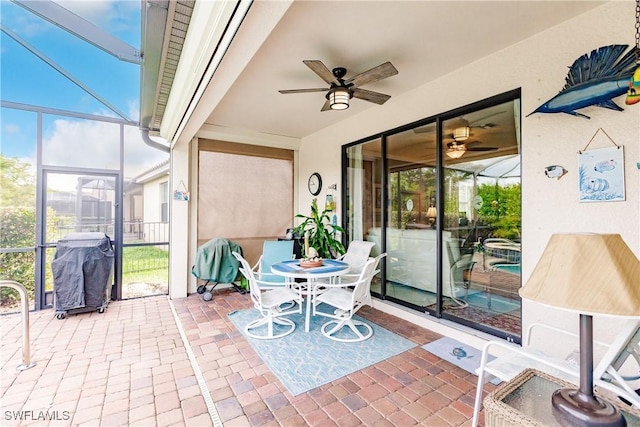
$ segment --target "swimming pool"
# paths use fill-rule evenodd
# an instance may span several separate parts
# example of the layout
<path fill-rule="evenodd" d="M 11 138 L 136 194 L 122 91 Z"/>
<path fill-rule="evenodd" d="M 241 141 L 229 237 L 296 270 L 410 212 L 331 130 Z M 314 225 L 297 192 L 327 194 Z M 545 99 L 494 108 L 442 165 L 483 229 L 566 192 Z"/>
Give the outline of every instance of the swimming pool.
<path fill-rule="evenodd" d="M 499 313 L 507 313 L 520 308 L 520 305 L 518 301 L 513 300 L 496 295 L 489 296 L 486 292 L 478 292 L 469 295 L 465 301 L 471 306 L 486 308 Z"/>
<path fill-rule="evenodd" d="M 522 274 L 521 273 L 521 268 L 520 264 L 500 263 L 495 263 L 491 265 L 492 269 L 506 272 L 518 275 Z"/>

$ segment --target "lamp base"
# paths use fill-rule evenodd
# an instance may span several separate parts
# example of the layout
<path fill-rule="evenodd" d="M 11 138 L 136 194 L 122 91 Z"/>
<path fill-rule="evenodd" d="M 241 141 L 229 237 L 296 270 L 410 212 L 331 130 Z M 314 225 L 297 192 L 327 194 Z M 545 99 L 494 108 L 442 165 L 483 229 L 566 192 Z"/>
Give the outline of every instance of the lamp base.
<path fill-rule="evenodd" d="M 561 389 L 554 392 L 552 398 L 553 407 L 562 418 L 572 425 L 583 427 L 626 427 L 626 421 L 620 412 L 610 403 L 603 399 L 590 395 L 584 394 L 580 390 L 572 389 Z"/>

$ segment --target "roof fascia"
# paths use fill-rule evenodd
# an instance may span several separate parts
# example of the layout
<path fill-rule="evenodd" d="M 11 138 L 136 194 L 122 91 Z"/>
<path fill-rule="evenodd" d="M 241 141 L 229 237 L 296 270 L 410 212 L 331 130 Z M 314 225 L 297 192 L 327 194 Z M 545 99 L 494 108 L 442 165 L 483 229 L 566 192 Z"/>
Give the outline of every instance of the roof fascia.
<path fill-rule="evenodd" d="M 212 57 L 218 52 L 222 40 L 236 9 L 236 2 L 225 2 L 196 2 L 192 15 L 173 84 L 165 111 L 163 122 L 160 127 L 160 135 L 166 140 L 171 141 L 191 104 L 195 98 L 198 90 L 201 85 L 210 66 Z"/>

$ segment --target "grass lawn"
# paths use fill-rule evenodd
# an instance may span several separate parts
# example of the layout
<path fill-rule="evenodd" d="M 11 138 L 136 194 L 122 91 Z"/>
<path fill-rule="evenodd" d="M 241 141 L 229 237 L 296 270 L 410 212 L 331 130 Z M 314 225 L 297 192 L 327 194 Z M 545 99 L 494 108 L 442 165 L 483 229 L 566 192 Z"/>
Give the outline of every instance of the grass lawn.
<path fill-rule="evenodd" d="M 123 283 L 139 282 L 148 283 L 167 283 L 168 279 L 168 251 L 152 246 L 123 247 Z"/>

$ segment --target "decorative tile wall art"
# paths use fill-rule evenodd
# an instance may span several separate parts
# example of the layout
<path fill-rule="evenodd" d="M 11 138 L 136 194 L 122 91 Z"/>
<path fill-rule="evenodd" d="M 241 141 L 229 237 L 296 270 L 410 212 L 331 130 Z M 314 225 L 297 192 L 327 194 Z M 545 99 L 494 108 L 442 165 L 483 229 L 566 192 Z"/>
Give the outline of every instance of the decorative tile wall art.
<path fill-rule="evenodd" d="M 624 165 L 624 146 L 615 146 L 606 148 L 594 149 L 587 151 L 578 152 L 579 180 L 579 202 L 588 202 L 625 201 Z"/>

